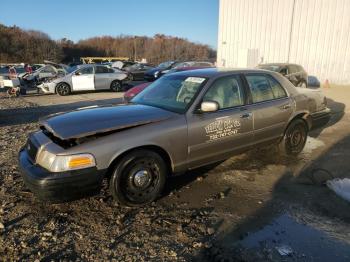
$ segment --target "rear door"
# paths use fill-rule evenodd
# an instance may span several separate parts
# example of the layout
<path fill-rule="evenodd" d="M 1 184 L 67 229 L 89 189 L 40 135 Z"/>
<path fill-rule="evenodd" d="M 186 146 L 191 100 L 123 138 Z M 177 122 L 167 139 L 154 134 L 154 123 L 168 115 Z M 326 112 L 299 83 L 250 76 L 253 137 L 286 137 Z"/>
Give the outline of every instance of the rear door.
<path fill-rule="evenodd" d="M 86 66 L 88 67 L 84 67 L 76 71 L 72 76 L 72 85 L 73 90 L 77 91 L 88 90 L 94 90 L 94 73 L 93 66 Z"/>
<path fill-rule="evenodd" d="M 109 68 L 105 66 L 101 66 L 97 65 L 96 67 L 95 65 L 95 88 L 96 90 L 109 89 L 113 76 L 113 69 L 109 69 Z"/>
<path fill-rule="evenodd" d="M 254 143 L 262 143 L 271 141 L 280 138 L 283 134 L 289 119 L 292 113 L 292 101 L 288 96 L 287 92 L 277 80 L 270 75 L 266 74 L 255 74 L 245 74 L 250 93 L 250 107 L 253 113 Z"/>
<path fill-rule="evenodd" d="M 194 112 L 189 112 L 187 117 L 188 127 L 189 165 L 192 167 L 199 166 L 220 160 L 230 156 L 234 153 L 249 147 L 253 141 L 253 130 L 252 113 L 249 107 L 245 105 L 246 101 L 245 91 L 241 76 L 237 74 L 235 75 L 227 76 L 217 79 L 208 89 L 203 96 L 202 101 L 216 101 L 219 105 L 219 110 L 215 112 L 200 112 L 198 109 Z M 197 108 L 201 107 L 199 102 Z"/>

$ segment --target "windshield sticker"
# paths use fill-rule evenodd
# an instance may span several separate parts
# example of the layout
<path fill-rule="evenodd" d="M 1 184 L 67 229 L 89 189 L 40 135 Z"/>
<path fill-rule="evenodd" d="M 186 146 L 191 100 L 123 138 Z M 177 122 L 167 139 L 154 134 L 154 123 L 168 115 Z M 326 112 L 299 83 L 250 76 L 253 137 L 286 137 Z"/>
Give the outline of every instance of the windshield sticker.
<path fill-rule="evenodd" d="M 199 83 L 200 85 L 205 79 L 206 78 L 194 77 L 190 77 L 186 78 L 185 82 Z"/>
<path fill-rule="evenodd" d="M 240 130 L 241 125 L 240 121 L 237 120 L 232 118 L 217 118 L 215 121 L 207 125 L 205 128 L 206 135 L 209 139 L 209 141 L 214 140 L 215 140 L 229 136 L 231 136 L 239 133 L 239 128 Z"/>

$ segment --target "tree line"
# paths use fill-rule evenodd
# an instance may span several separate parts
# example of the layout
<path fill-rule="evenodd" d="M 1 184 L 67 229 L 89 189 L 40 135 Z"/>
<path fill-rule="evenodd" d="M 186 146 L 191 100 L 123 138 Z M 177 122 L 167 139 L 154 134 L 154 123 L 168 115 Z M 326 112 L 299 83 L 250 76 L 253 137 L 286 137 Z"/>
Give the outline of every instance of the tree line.
<path fill-rule="evenodd" d="M 140 60 L 145 57 L 148 62 L 156 64 L 168 60 L 177 60 L 181 61 L 188 60 L 204 60 L 215 61 L 216 55 L 216 51 L 207 45 L 200 44 L 191 42 L 186 39 L 158 34 L 152 37 L 142 36 L 135 36 L 121 35 L 116 37 L 108 36 L 94 37 L 78 41 L 77 43 L 65 38 L 55 41 L 50 38 L 47 34 L 39 31 L 29 30 L 24 30 L 16 26 L 10 27 L 0 24 L 0 63 L 41 63 L 45 60 L 67 63 L 77 61 L 83 56 L 92 56 L 127 57 L 132 60 Z"/>

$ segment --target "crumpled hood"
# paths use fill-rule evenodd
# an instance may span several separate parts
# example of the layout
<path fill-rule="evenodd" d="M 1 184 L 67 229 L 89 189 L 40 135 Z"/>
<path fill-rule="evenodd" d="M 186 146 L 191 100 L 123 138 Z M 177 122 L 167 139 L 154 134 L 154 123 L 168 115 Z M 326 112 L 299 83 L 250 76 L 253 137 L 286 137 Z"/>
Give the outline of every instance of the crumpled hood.
<path fill-rule="evenodd" d="M 45 127 L 48 131 L 52 133 L 57 137 L 63 140 L 75 138 L 79 138 L 106 132 L 115 131 L 161 121 L 169 118 L 175 114 L 166 110 L 144 105 L 119 105 L 117 106 L 111 106 L 80 109 L 68 113 L 56 114 L 40 121 L 40 125 Z"/>

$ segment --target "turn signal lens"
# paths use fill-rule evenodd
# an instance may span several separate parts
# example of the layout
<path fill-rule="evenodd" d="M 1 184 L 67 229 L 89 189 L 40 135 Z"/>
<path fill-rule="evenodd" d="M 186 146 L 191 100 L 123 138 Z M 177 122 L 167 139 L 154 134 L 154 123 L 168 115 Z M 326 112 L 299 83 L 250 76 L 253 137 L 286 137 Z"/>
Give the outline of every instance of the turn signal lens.
<path fill-rule="evenodd" d="M 94 165 L 94 161 L 91 157 L 87 156 L 79 156 L 77 157 L 71 158 L 68 164 L 69 168 L 73 169 L 78 168 L 87 167 L 85 166 L 90 166 Z"/>

